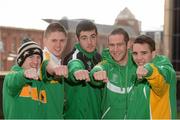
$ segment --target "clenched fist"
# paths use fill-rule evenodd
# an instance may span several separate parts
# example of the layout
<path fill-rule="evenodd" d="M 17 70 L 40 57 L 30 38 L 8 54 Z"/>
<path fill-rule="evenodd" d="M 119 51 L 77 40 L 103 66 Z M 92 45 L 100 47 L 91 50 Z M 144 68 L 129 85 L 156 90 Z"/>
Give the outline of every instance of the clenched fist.
<path fill-rule="evenodd" d="M 74 76 L 76 79 L 77 80 L 84 80 L 88 82 L 89 80 L 90 82 L 89 71 L 87 70 L 79 70 L 75 72 L 74 71 Z"/>
<path fill-rule="evenodd" d="M 54 75 L 57 76 L 62 76 L 66 78 L 68 77 L 68 69 L 66 65 L 57 65 L 53 68 L 54 70 Z"/>
<path fill-rule="evenodd" d="M 33 68 L 31 68 L 24 71 L 24 76 L 27 78 L 31 79 L 38 80 L 39 76 L 38 78 L 38 73 L 37 69 Z"/>
<path fill-rule="evenodd" d="M 145 66 L 138 66 L 136 73 L 138 78 L 138 79 L 142 79 L 143 77 L 147 75 L 148 71 L 148 70 L 143 67 Z"/>
<path fill-rule="evenodd" d="M 106 83 L 108 82 L 108 79 L 106 71 L 97 71 L 99 72 L 95 72 L 93 76 L 95 80 L 100 81 L 102 81 Z"/>

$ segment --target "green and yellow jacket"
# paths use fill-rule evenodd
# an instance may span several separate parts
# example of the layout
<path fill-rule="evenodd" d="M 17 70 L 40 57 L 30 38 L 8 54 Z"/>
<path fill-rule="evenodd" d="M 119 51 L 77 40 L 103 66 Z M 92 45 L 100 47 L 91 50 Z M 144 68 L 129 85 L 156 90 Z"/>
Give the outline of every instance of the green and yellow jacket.
<path fill-rule="evenodd" d="M 129 102 L 128 107 L 129 108 L 127 118 L 156 119 L 176 119 L 176 113 L 177 115 L 176 108 L 176 75 L 172 65 L 167 57 L 159 55 L 157 55 L 151 62 L 145 65 L 145 68 L 148 70 L 148 74 L 144 77 L 144 79 L 140 81 L 138 79 L 132 91 L 131 98 Z"/>
<path fill-rule="evenodd" d="M 34 80 L 25 78 L 24 75 L 24 69 L 18 66 L 19 65 L 14 65 L 11 69 L 10 73 L 8 73 L 5 77 L 3 85 L 3 94 L 2 92 L 3 98 L 3 110 L 4 118 L 7 119 L 32 119 L 43 118 L 45 117 L 44 110 L 44 104 L 47 102 L 46 97 L 46 93 L 44 89 L 42 89 L 43 83 L 42 81 L 38 80 Z"/>

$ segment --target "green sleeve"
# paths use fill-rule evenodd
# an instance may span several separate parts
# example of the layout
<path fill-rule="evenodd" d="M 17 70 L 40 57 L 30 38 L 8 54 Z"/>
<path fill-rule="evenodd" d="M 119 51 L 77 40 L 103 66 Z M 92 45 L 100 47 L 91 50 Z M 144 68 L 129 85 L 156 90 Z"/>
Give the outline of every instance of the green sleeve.
<path fill-rule="evenodd" d="M 52 80 L 53 80 L 53 76 L 52 76 L 49 74 L 48 73 L 46 70 L 46 68 L 48 64 L 49 61 L 48 60 L 44 60 L 42 63 L 41 71 L 43 72 L 41 72 L 42 80 L 45 82 Z"/>
<path fill-rule="evenodd" d="M 82 61 L 78 59 L 72 59 L 74 60 L 70 60 L 67 65 L 68 67 L 68 72 L 69 70 L 68 75 L 68 81 L 70 82 L 77 83 L 80 82 L 76 80 L 74 76 L 74 73 L 79 70 L 85 70 L 85 67 Z"/>
<path fill-rule="evenodd" d="M 166 82 L 166 79 L 160 71 L 158 67 L 151 63 L 152 64 L 145 65 L 145 67 L 148 71 L 148 73 L 145 77 L 150 85 L 153 91 L 157 96 L 162 97 L 166 92 L 168 88 L 168 84 L 170 83 Z"/>
<path fill-rule="evenodd" d="M 153 68 L 151 67 L 150 63 L 148 63 L 144 65 L 144 68 L 147 69 L 148 72 L 146 76 L 144 77 L 148 77 L 151 76 L 153 72 Z"/>
<path fill-rule="evenodd" d="M 146 64 L 145 67 L 148 71 L 148 74 L 145 76 L 147 77 L 151 76 L 153 74 L 153 70 L 152 65 L 156 66 L 156 69 L 157 67 L 159 73 L 163 76 L 166 81 L 166 82 L 170 83 L 170 79 L 171 80 L 173 75 L 171 74 L 174 74 L 174 70 L 172 65 L 169 60 L 166 56 L 161 56 L 159 55 L 157 56 L 153 59 L 151 63 Z"/>
<path fill-rule="evenodd" d="M 13 96 L 18 94 L 21 90 L 24 85 L 27 84 L 31 83 L 32 82 L 31 80 L 24 77 L 24 70 L 21 70 L 21 71 L 9 73 L 10 74 L 6 75 L 5 79 L 7 87 L 9 91 L 8 91 L 12 96 L 13 94 Z"/>
<path fill-rule="evenodd" d="M 105 84 L 101 81 L 96 81 L 93 76 L 95 72 L 104 70 L 104 67 L 101 65 L 95 65 L 97 66 L 93 66 L 95 67 L 91 70 L 89 76 L 90 74 L 90 83 L 95 86 L 101 86 Z"/>
<path fill-rule="evenodd" d="M 41 76 L 43 77 L 41 77 L 44 82 L 51 81 L 51 80 L 55 80 L 60 81 L 58 80 L 62 79 L 64 78 L 57 77 L 53 75 L 48 74 L 48 71 L 47 73 L 46 68 L 48 64 L 49 60 L 45 60 L 42 62 L 41 71 Z"/>

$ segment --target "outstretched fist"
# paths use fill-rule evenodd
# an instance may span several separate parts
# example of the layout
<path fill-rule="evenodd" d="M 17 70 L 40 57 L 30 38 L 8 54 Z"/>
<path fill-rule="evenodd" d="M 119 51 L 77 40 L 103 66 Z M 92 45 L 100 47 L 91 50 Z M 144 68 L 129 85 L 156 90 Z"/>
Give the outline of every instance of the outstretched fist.
<path fill-rule="evenodd" d="M 24 76 L 27 78 L 31 79 L 38 80 L 39 76 L 38 78 L 38 73 L 37 69 L 33 68 L 31 68 L 24 71 Z"/>

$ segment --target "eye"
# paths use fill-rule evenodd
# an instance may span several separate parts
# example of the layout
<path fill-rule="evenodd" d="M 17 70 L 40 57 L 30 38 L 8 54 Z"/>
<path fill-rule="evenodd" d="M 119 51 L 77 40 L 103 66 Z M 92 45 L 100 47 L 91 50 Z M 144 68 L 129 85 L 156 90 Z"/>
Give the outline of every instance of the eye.
<path fill-rule="evenodd" d="M 37 59 L 41 59 L 40 55 L 37 55 Z"/>
<path fill-rule="evenodd" d="M 142 54 L 143 55 L 148 54 L 148 52 L 147 51 L 143 51 Z"/>
<path fill-rule="evenodd" d="M 30 54 L 29 58 L 33 58 L 35 56 L 31 55 Z"/>
<path fill-rule="evenodd" d="M 114 44 L 109 44 L 109 47 L 114 47 Z"/>
<path fill-rule="evenodd" d="M 87 40 L 88 38 L 84 36 L 80 37 L 81 40 Z"/>
<path fill-rule="evenodd" d="M 64 42 L 65 40 L 66 39 L 61 39 L 60 42 Z"/>
<path fill-rule="evenodd" d="M 57 40 L 56 39 L 52 39 L 52 42 L 56 42 Z"/>
<path fill-rule="evenodd" d="M 132 55 L 135 56 L 137 55 L 137 52 L 132 52 Z"/>
<path fill-rule="evenodd" d="M 94 34 L 95 35 L 91 35 L 91 39 L 96 39 L 97 36 Z"/>

